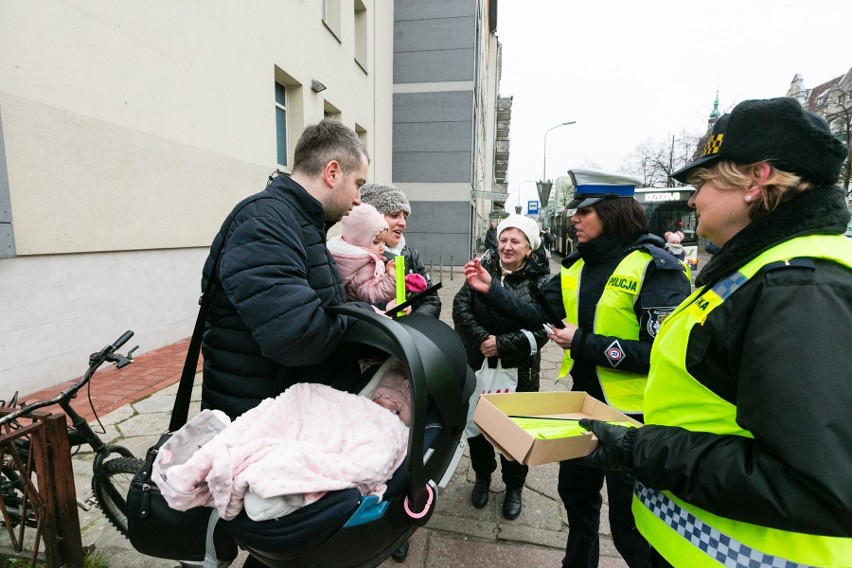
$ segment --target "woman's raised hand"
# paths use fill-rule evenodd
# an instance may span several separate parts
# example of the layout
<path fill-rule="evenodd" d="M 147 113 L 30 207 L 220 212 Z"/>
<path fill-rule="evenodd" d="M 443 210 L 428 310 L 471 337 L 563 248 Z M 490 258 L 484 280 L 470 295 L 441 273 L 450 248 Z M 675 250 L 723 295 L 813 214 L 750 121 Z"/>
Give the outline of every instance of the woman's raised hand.
<path fill-rule="evenodd" d="M 476 291 L 485 294 L 489 291 L 492 283 L 492 278 L 486 269 L 482 267 L 479 259 L 475 259 L 465 264 L 464 269 L 464 273 L 467 281 L 471 288 Z"/>

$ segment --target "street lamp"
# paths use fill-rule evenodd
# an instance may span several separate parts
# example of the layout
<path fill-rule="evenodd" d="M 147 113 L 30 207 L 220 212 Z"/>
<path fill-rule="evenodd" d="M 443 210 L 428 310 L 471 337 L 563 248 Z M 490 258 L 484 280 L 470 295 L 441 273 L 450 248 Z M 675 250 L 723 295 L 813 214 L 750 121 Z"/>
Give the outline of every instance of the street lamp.
<path fill-rule="evenodd" d="M 518 184 L 518 203 L 515 209 L 516 213 L 520 215 L 523 208 L 521 202 L 521 188 L 523 184 L 528 183 L 535 183 L 534 180 L 524 180 Z"/>
<path fill-rule="evenodd" d="M 568 125 L 575 124 L 577 121 L 568 121 L 554 126 L 546 130 L 544 136 L 543 161 L 543 170 L 542 181 L 546 181 L 548 179 L 546 175 L 546 159 L 547 137 L 548 133 L 553 130 L 560 127 Z"/>
<path fill-rule="evenodd" d="M 543 171 L 542 180 L 537 183 L 538 194 L 539 194 L 541 204 L 540 206 L 542 211 L 545 211 L 550 195 L 553 183 L 549 181 L 546 175 L 547 136 L 549 132 L 557 128 L 568 125 L 575 124 L 577 121 L 568 121 L 556 125 L 546 130 L 544 136 L 543 161 Z M 547 217 L 545 213 L 543 216 L 543 225 L 547 227 Z"/>

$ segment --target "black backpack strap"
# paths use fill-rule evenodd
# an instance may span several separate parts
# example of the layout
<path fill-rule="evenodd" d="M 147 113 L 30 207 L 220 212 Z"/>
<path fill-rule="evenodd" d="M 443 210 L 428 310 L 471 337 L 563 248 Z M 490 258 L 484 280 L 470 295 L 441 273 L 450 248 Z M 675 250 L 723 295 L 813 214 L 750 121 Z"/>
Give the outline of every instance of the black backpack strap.
<path fill-rule="evenodd" d="M 268 193 L 264 191 L 248 198 L 238 205 L 225 221 L 220 232 L 222 239 L 221 245 L 215 255 L 208 280 L 203 293 L 199 301 L 200 307 L 198 316 L 190 342 L 172 412 L 168 430 L 173 432 L 181 428 L 187 421 L 191 395 L 205 326 L 219 259 L 224 248 L 230 227 L 239 212 L 247 205 L 259 199 L 269 197 Z"/>
<path fill-rule="evenodd" d="M 214 270 L 209 279 L 205 290 L 199 301 L 200 307 L 198 316 L 190 342 L 172 412 L 168 431 L 173 432 L 181 428 L 187 421 L 191 395 L 199 357 L 202 338 L 210 302 L 210 297 L 213 284 L 216 262 L 214 266 Z"/>

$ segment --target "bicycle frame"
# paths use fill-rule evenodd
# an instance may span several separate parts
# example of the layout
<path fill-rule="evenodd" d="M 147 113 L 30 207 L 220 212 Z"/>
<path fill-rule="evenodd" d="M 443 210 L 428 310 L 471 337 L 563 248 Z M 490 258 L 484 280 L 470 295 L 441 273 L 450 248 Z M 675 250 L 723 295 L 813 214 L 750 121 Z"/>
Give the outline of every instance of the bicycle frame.
<path fill-rule="evenodd" d="M 67 433 L 70 448 L 85 444 L 91 447 L 94 453 L 92 487 L 93 494 L 107 519 L 123 534 L 127 535 L 126 504 L 126 493 L 125 482 L 129 485 L 129 478 L 141 467 L 143 460 L 136 457 L 125 447 L 106 444 L 85 419 L 71 406 L 71 400 L 76 397 L 79 390 L 90 382 L 95 372 L 106 362 L 114 363 L 119 369 L 132 362 L 132 353 L 136 348 L 131 349 L 125 356 L 116 351 L 133 336 L 133 331 L 127 331 L 114 342 L 89 356 L 89 367 L 82 377 L 53 398 L 26 404 L 0 418 L 0 428 L 10 428 L 20 417 L 32 417 L 34 411 L 54 405 L 58 406 L 64 411 L 71 423 Z M 30 441 L 21 439 L 23 451 L 31 452 Z M 9 472 L 4 471 L 4 477 Z"/>

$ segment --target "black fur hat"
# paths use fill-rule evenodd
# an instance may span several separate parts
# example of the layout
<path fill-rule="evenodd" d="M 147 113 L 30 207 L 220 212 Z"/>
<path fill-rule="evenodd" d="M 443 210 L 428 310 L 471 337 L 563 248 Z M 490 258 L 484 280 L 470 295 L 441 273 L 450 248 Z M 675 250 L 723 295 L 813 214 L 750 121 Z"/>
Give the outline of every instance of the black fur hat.
<path fill-rule="evenodd" d="M 719 118 L 699 158 L 669 177 L 684 183 L 695 168 L 708 166 L 719 160 L 729 160 L 739 164 L 748 164 L 766 161 L 781 170 L 796 174 L 805 180 L 820 185 L 832 185 L 837 181 L 842 164 L 848 154 L 844 144 L 834 137 L 827 123 L 820 116 L 804 110 L 796 100 L 786 97 L 764 100 L 749 100 L 738 103 L 730 113 Z"/>

